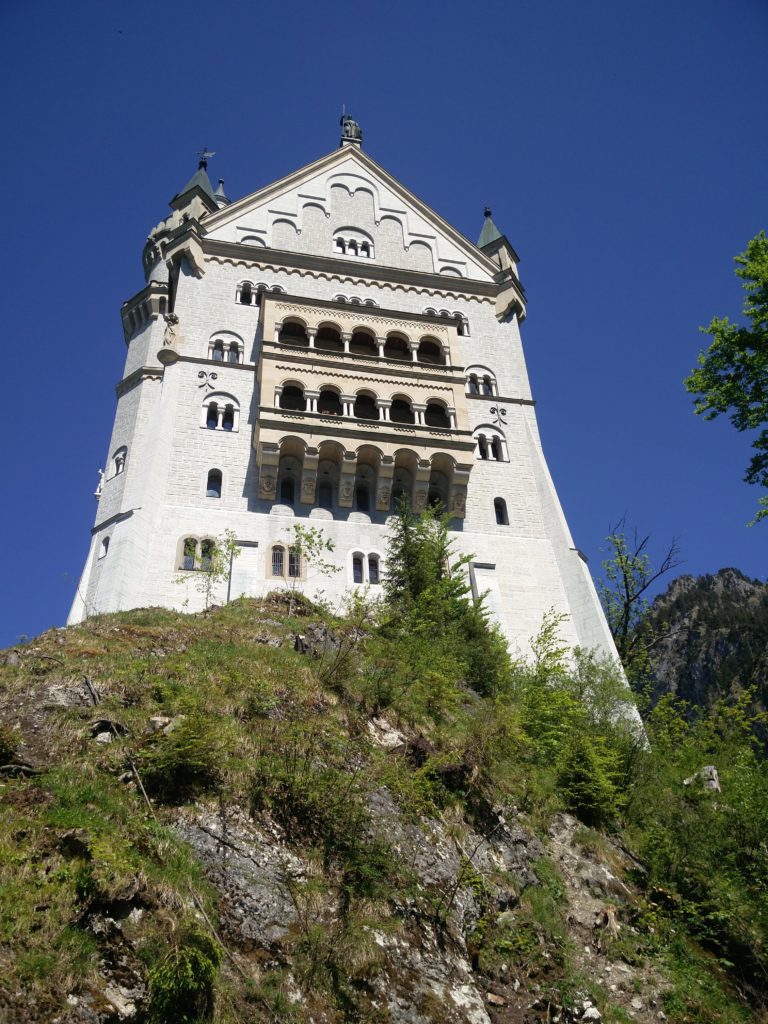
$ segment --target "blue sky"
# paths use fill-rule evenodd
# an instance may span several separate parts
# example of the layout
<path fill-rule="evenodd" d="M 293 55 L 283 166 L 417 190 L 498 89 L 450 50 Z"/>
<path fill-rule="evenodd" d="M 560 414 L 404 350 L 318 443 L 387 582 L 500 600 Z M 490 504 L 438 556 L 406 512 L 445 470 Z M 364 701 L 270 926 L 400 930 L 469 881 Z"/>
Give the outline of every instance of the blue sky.
<path fill-rule="evenodd" d="M 98 470 L 104 462 L 125 353 L 119 305 L 142 287 L 141 252 L 146 235 L 196 168 L 195 153 L 205 145 L 217 152 L 208 169 L 236 199 L 335 148 L 341 103 L 363 124 L 366 151 L 472 240 L 477 239 L 485 203 L 518 251 L 530 308 L 523 335 L 545 449 L 575 540 L 598 572 L 606 529 L 624 513 L 660 548 L 675 535 L 691 574 L 732 566 L 765 579 L 768 524 L 747 529 L 760 493 L 742 482 L 750 440 L 723 423 L 697 420 L 681 383 L 707 339 L 696 330 L 714 315 L 739 315 L 742 297 L 731 259 L 759 229 L 767 228 L 768 4 L 763 0 L 480 2 L 251 3 L 82 3 L 5 3 L 0 18 L 5 205 L 3 230 L 5 442 L 2 455 L 5 560 L 0 597 L 0 645 L 64 621 L 86 553 Z"/>

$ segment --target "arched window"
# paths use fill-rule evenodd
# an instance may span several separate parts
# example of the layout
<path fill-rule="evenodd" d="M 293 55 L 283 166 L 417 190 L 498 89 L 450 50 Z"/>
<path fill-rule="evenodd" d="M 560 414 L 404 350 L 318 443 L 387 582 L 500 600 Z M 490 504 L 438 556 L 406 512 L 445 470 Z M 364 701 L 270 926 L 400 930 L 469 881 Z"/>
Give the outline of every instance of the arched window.
<path fill-rule="evenodd" d="M 443 506 L 443 500 L 442 495 L 438 489 L 431 487 L 428 493 L 428 504 L 431 509 L 441 509 Z"/>
<path fill-rule="evenodd" d="M 363 571 L 363 556 L 359 554 L 355 554 L 352 559 L 353 571 L 353 582 L 357 584 L 361 584 L 364 582 Z"/>
<path fill-rule="evenodd" d="M 185 538 L 183 542 L 182 551 L 181 569 L 188 571 L 194 570 L 195 566 L 197 549 L 197 542 L 195 538 Z"/>
<path fill-rule="evenodd" d="M 327 481 L 321 481 L 318 486 L 318 503 L 319 507 L 330 510 L 332 508 L 333 500 L 333 493 L 332 484 Z"/>
<path fill-rule="evenodd" d="M 214 343 L 211 350 L 211 358 L 215 361 L 224 362 L 224 349 L 223 342 L 219 340 Z"/>
<path fill-rule="evenodd" d="M 222 472 L 217 469 L 211 469 L 208 474 L 206 488 L 206 497 L 220 498 L 222 491 Z"/>
<path fill-rule="evenodd" d="M 272 577 L 282 577 L 284 573 L 285 549 L 279 545 L 272 548 Z"/>
<path fill-rule="evenodd" d="M 200 569 L 206 572 L 210 572 L 213 567 L 213 561 L 215 549 L 215 541 L 208 539 L 201 541 L 201 548 Z"/>
<path fill-rule="evenodd" d="M 213 393 L 203 401 L 201 425 L 211 430 L 237 431 L 239 427 L 239 406 L 236 399 L 229 395 L 218 393 Z"/>
<path fill-rule="evenodd" d="M 446 429 L 450 428 L 451 424 L 449 416 L 446 410 L 439 402 L 428 402 L 424 415 L 424 421 L 426 425 L 438 429 Z"/>
<path fill-rule="evenodd" d="M 216 402 L 210 402 L 207 407 L 206 426 L 209 429 L 216 429 L 218 424 L 218 406 Z"/>
<path fill-rule="evenodd" d="M 320 350 L 340 352 L 344 350 L 344 346 L 340 332 L 336 327 L 329 325 L 322 325 L 317 331 L 315 339 L 315 347 Z"/>
<path fill-rule="evenodd" d="M 502 498 L 498 497 L 494 499 L 494 503 L 495 520 L 498 525 L 508 525 L 508 517 L 506 503 Z"/>
<path fill-rule="evenodd" d="M 292 578 L 299 578 L 301 574 L 301 557 L 299 551 L 295 548 L 289 548 L 288 569 L 288 576 Z"/>
<path fill-rule="evenodd" d="M 370 245 L 366 242 L 362 242 L 360 246 L 360 256 L 370 257 Z"/>
<path fill-rule="evenodd" d="M 344 254 L 346 251 L 345 241 L 341 238 L 337 238 L 335 241 L 335 247 L 338 252 Z"/>
<path fill-rule="evenodd" d="M 488 375 L 483 376 L 483 382 L 482 387 L 483 395 L 488 396 L 493 396 L 494 392 L 492 378 Z"/>
<path fill-rule="evenodd" d="M 306 400 L 302 388 L 295 385 L 285 385 L 280 395 L 279 405 L 281 409 L 296 411 L 306 411 Z"/>
<path fill-rule="evenodd" d="M 477 395 L 480 393 L 477 375 L 475 374 L 470 374 L 468 381 L 468 390 L 470 395 Z"/>
<path fill-rule="evenodd" d="M 109 547 L 110 541 L 110 537 L 105 537 L 101 542 L 99 553 L 99 559 L 103 558 L 107 555 Z"/>
<path fill-rule="evenodd" d="M 321 389 L 317 404 L 317 409 L 319 413 L 339 416 L 343 415 L 343 407 L 338 393 L 330 389 Z"/>
<path fill-rule="evenodd" d="M 293 506 L 295 499 L 295 481 L 291 478 L 285 478 L 281 481 L 280 490 L 280 503 Z"/>
<path fill-rule="evenodd" d="M 353 410 L 355 418 L 361 419 L 375 420 L 379 420 L 379 411 L 376 405 L 375 399 L 372 395 L 365 393 L 361 393 L 356 396 Z"/>
<path fill-rule="evenodd" d="M 127 448 L 124 446 L 115 451 L 112 460 L 112 476 L 120 475 L 124 471 L 127 455 Z"/>
<path fill-rule="evenodd" d="M 347 251 L 349 254 L 358 255 L 358 249 L 357 240 L 352 239 L 347 242 Z"/>
<path fill-rule="evenodd" d="M 411 360 L 410 351 L 407 340 L 402 336 L 396 334 L 387 336 L 384 348 L 384 356 L 389 359 L 406 360 Z"/>
<path fill-rule="evenodd" d="M 281 343 L 309 347 L 309 339 L 304 324 L 294 321 L 288 321 L 282 325 L 279 334 L 279 340 Z"/>
<path fill-rule="evenodd" d="M 497 461 L 503 461 L 503 452 L 501 440 L 498 436 L 493 436 L 491 443 L 491 449 L 493 458 Z"/>
<path fill-rule="evenodd" d="M 482 460 L 488 460 L 488 446 L 486 436 L 481 434 L 477 437 L 479 458 Z"/>
<path fill-rule="evenodd" d="M 233 363 L 240 363 L 240 350 L 237 342 L 231 342 L 230 345 L 228 355 L 228 362 Z"/>
<path fill-rule="evenodd" d="M 350 352 L 356 355 L 360 355 L 373 358 L 377 356 L 378 352 L 374 337 L 366 331 L 360 330 L 354 330 L 350 343 Z"/>
<path fill-rule="evenodd" d="M 401 398 L 393 399 L 390 411 L 390 418 L 392 422 L 399 423 L 415 423 L 415 416 L 413 410 L 409 401 Z"/>
<path fill-rule="evenodd" d="M 379 559 L 377 555 L 372 554 L 368 556 L 368 573 L 369 583 L 372 585 L 378 585 L 380 581 L 379 563 Z"/>
<path fill-rule="evenodd" d="M 234 410 L 233 406 L 228 404 L 225 408 L 222 423 L 222 428 L 226 431 L 232 431 L 234 428 Z"/>
<path fill-rule="evenodd" d="M 445 363 L 442 347 L 434 338 L 425 338 L 420 341 L 418 351 L 418 361 L 424 363 L 436 365 L 441 365 Z"/>
<path fill-rule="evenodd" d="M 246 282 L 241 285 L 240 292 L 240 303 L 246 305 L 251 305 L 253 300 L 253 290 L 250 282 Z"/>

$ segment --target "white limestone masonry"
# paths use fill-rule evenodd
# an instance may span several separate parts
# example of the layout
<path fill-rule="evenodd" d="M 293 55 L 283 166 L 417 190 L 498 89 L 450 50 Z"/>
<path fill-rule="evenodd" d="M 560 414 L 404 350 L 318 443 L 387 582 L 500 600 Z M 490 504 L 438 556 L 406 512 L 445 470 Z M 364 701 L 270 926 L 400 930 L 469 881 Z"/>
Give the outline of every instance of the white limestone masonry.
<path fill-rule="evenodd" d="M 546 612 L 563 613 L 567 642 L 616 654 L 586 565 L 572 542 L 541 448 L 520 337 L 526 306 L 513 248 L 488 220 L 489 241 L 478 249 L 364 154 L 357 142 L 346 137 L 338 150 L 233 204 L 214 199 L 204 165 L 172 203 L 172 214 L 153 229 L 144 251 L 145 287 L 121 309 L 127 352 L 90 549 L 68 621 L 122 609 L 157 605 L 197 611 L 204 603 L 198 584 L 205 567 L 201 544 L 232 530 L 241 548 L 230 579 L 219 584 L 214 600 L 263 594 L 292 582 L 272 564 L 275 545 L 289 548 L 293 523 L 318 526 L 335 545 L 336 576 L 327 578 L 301 567 L 300 587 L 339 602 L 356 586 L 379 590 L 375 569 L 386 572 L 388 520 L 400 492 L 418 509 L 438 499 L 450 513 L 457 554 L 472 554 L 472 578 L 516 653 L 526 654 Z"/>

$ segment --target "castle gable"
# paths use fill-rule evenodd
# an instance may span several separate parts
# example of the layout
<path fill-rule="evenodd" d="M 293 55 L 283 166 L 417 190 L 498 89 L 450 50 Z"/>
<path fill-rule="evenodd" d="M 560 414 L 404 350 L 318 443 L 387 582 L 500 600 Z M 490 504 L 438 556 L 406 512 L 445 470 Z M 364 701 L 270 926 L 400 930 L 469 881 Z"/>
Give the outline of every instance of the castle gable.
<path fill-rule="evenodd" d="M 204 221 L 206 236 L 221 241 L 360 262 L 361 273 L 377 265 L 491 282 L 497 269 L 490 259 L 365 154 L 352 147 L 344 147 L 285 178 L 226 207 Z"/>

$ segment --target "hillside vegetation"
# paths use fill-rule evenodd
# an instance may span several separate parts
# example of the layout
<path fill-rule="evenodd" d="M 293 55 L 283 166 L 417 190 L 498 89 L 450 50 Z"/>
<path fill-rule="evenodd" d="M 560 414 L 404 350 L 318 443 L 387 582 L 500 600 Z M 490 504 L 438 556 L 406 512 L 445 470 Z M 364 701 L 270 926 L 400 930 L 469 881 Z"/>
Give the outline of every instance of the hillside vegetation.
<path fill-rule="evenodd" d="M 467 598 L 459 567 L 449 572 L 445 530 L 436 519 L 402 517 L 396 533 L 385 600 L 375 605 L 362 595 L 340 615 L 291 593 L 233 603 L 192 617 L 156 608 L 94 618 L 77 627 L 52 631 L 2 656 L 0 681 L 0 1018 L 12 1022 L 249 1022 L 411 1024 L 600 1021 L 739 1022 L 764 1019 L 768 922 L 768 772 L 755 747 L 748 694 L 693 721 L 670 697 L 661 700 L 645 722 L 650 748 L 614 669 L 583 651 L 573 660 L 560 644 L 556 617 L 544 622 L 531 664 L 512 664 L 501 640 Z M 689 779 L 705 765 L 717 765 L 722 793 Z"/>

